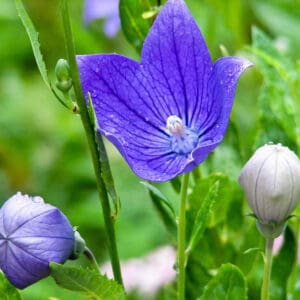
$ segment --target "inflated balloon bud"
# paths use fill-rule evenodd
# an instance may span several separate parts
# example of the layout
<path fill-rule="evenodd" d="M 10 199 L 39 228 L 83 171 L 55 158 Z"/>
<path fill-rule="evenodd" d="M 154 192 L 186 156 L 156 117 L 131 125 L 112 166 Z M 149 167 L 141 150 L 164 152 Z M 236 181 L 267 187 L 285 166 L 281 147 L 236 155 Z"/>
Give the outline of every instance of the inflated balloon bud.
<path fill-rule="evenodd" d="M 274 238 L 280 235 L 284 229 L 286 222 L 290 215 L 297 205 L 300 199 L 300 160 L 290 149 L 279 144 L 275 145 L 269 144 L 259 148 L 246 164 L 242 170 L 239 178 L 239 182 L 245 192 L 247 200 L 257 219 L 257 226 L 261 233 L 267 238 Z"/>
<path fill-rule="evenodd" d="M 22 289 L 36 282 L 50 274 L 49 262 L 63 263 L 68 259 L 74 247 L 74 234 L 72 226 L 64 214 L 57 208 L 49 204 L 46 204 L 41 197 L 35 196 L 34 197 L 17 193 L 6 201 L 3 205 L 0 211 L 0 268 L 6 276 L 9 281 L 17 288 Z"/>

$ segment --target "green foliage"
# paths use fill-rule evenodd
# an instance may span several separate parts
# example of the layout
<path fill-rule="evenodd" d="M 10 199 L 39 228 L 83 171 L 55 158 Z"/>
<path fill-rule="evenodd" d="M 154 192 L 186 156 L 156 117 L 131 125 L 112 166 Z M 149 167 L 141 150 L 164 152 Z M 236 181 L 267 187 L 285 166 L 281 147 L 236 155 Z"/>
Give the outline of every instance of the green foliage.
<path fill-rule="evenodd" d="M 202 237 L 205 230 L 208 224 L 209 218 L 212 212 L 212 209 L 216 200 L 219 190 L 219 181 L 215 181 L 215 183 L 210 187 L 208 192 L 203 201 L 197 213 L 191 233 L 190 239 L 188 245 L 188 252 L 192 251 L 194 247 L 199 241 Z"/>
<path fill-rule="evenodd" d="M 297 75 L 296 66 L 286 57 L 281 54 L 274 46 L 271 40 L 261 31 L 257 28 L 253 28 L 252 35 L 253 41 L 252 50 L 255 55 L 264 79 L 264 83 L 259 98 L 260 112 L 260 130 L 257 135 L 257 144 L 261 145 L 268 142 L 281 143 L 289 147 L 297 152 L 299 147 L 299 141 L 298 134 L 299 130 L 296 116 L 298 99 L 297 84 Z"/>
<path fill-rule="evenodd" d="M 91 299 L 100 300 L 118 300 L 125 299 L 125 293 L 122 287 L 115 281 L 109 279 L 105 276 L 100 275 L 97 271 L 89 269 L 85 269 L 66 266 L 54 263 L 50 263 L 51 272 L 51 276 L 53 277 L 57 284 L 64 288 L 84 295 Z"/>
<path fill-rule="evenodd" d="M 288 282 L 287 279 L 289 277 L 295 266 L 297 254 L 297 247 L 295 238 L 293 233 L 289 226 L 287 227 L 284 234 L 284 242 L 281 249 L 277 256 L 275 256 L 273 261 L 271 277 L 270 296 L 270 300 L 282 300 L 286 299 Z"/>
<path fill-rule="evenodd" d="M 3 300 L 21 300 L 23 299 L 20 294 L 18 290 L 11 284 L 9 282 L 6 278 L 4 274 L 0 270 L 0 298 Z"/>
<path fill-rule="evenodd" d="M 162 220 L 167 230 L 175 236 L 177 231 L 177 227 L 175 222 L 176 218 L 176 214 L 173 205 L 165 195 L 153 185 L 148 182 L 141 182 L 142 186 L 143 184 L 149 192 L 152 202 L 157 211 L 159 216 Z"/>
<path fill-rule="evenodd" d="M 16 7 L 20 18 L 26 30 L 31 43 L 32 48 L 35 59 L 42 78 L 47 87 L 51 90 L 54 95 L 61 103 L 63 105 L 68 108 L 68 106 L 58 95 L 52 86 L 52 85 L 48 77 L 46 66 L 40 49 L 40 45 L 38 37 L 38 33 L 35 28 L 22 2 L 22 0 L 15 0 Z"/>
<path fill-rule="evenodd" d="M 187 299 L 227 299 L 225 289 L 234 292 L 230 287 L 230 279 L 236 280 L 244 298 L 246 277 L 248 300 L 259 300 L 264 266 L 262 252 L 264 242 L 257 231 L 254 219 L 244 216 L 250 211 L 243 198 L 243 194 L 236 181 L 242 166 L 256 147 L 270 141 L 286 145 L 299 153 L 300 149 L 300 97 L 299 87 L 300 81 L 299 54 L 300 50 L 299 27 L 299 4 L 294 1 L 266 0 L 242 1 L 232 0 L 228 1 L 216 0 L 208 1 L 186 0 L 202 31 L 214 59 L 220 56 L 219 44 L 224 44 L 231 56 L 244 49 L 238 56 L 252 55 L 255 67 L 241 78 L 235 101 L 234 110 L 224 141 L 201 166 L 201 178 L 196 178 L 190 186 L 189 202 L 187 208 L 188 238 L 196 236 L 187 264 Z M 17 190 L 44 196 L 46 200 L 60 207 L 80 230 L 90 247 L 95 251 L 98 262 L 106 260 L 105 237 L 102 217 L 95 190 L 95 183 L 82 131 L 74 115 L 63 112 L 55 105 L 51 105 L 51 97 L 45 92 L 37 75 L 28 45 L 17 20 L 11 0 L 4 0 L 0 10 L 1 38 L 0 54 L 3 65 L 0 71 L 0 96 L 2 111 L 0 125 L 3 129 L 0 134 L 1 184 L 0 190 L 2 202 Z M 173 243 L 173 236 L 164 236 L 164 230 L 152 209 L 154 205 L 166 227 L 175 235 L 176 221 L 174 215 L 178 195 L 165 185 L 160 192 L 154 185 L 146 184 L 152 203 L 148 199 L 148 195 L 115 150 L 107 143 L 109 154 L 101 157 L 104 161 L 110 158 L 115 184 L 109 185 L 112 181 L 108 174 L 102 174 L 107 180 L 111 197 L 118 205 L 118 194 L 122 200 L 122 209 L 118 219 L 117 232 L 121 257 L 125 259 L 135 256 L 141 256 L 163 243 Z M 69 1 L 72 13 L 76 45 L 79 53 L 115 52 L 139 58 L 126 42 L 125 38 L 139 52 L 150 27 L 156 15 L 158 0 L 120 0 L 120 11 L 123 33 L 110 40 L 81 26 L 82 3 Z M 46 66 L 42 56 L 38 38 L 40 38 L 45 60 L 50 67 L 47 55 L 50 51 L 52 61 L 62 56 L 62 44 L 59 39 L 60 29 L 53 20 L 59 9 L 56 2 L 45 1 L 39 6 L 33 1 L 24 1 L 26 8 L 40 34 L 35 29 L 20 0 L 16 0 L 18 11 L 30 38 L 39 70 L 47 86 L 51 88 L 51 72 L 47 73 Z M 296 300 L 300 297 L 299 283 L 300 269 L 296 262 L 296 240 L 299 230 L 291 220 L 286 232 L 284 245 L 273 261 L 273 270 L 271 280 L 271 299 L 286 299 L 289 291 L 289 298 Z M 5 297 L 12 291 L 17 299 L 39 300 L 49 296 L 59 299 L 72 299 L 68 291 L 61 291 L 49 278 L 19 292 L 1 279 Z M 171 181 L 175 191 L 180 192 L 180 178 Z M 252 30 L 252 44 L 248 49 L 242 48 L 250 42 L 250 24 L 257 24 Z M 158 299 L 174 299 L 176 295 L 173 288 L 171 296 L 165 294 Z M 137 290 L 135 299 L 151 299 L 155 296 L 143 297 Z M 68 268 L 64 274 L 73 288 L 69 275 Z M 101 277 L 107 286 L 115 283 Z M 91 283 L 98 275 L 94 273 L 90 275 Z M 85 270 L 81 269 L 77 274 L 79 278 Z"/>
<path fill-rule="evenodd" d="M 211 280 L 205 288 L 203 295 L 198 299 L 201 300 L 247 300 L 247 287 L 245 278 L 241 271 L 235 266 L 230 264 L 225 264 L 227 265 L 222 265 L 218 271 L 217 275 Z"/>
<path fill-rule="evenodd" d="M 155 14 L 157 2 L 156 0 L 121 0 L 119 5 L 120 9 L 120 15 L 122 27 L 124 33 L 127 39 L 133 46 L 140 53 L 144 41 L 153 21 L 153 17 L 157 14 Z"/>

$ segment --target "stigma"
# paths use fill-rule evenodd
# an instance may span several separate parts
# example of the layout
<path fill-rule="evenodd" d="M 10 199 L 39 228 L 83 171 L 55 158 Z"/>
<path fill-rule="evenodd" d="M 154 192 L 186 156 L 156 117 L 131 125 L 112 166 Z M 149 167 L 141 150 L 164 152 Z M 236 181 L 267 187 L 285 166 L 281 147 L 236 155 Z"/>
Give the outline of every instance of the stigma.
<path fill-rule="evenodd" d="M 167 118 L 166 125 L 167 132 L 169 133 L 170 137 L 170 146 L 171 150 L 178 154 L 182 155 L 186 155 L 190 154 L 197 145 L 198 143 L 198 136 L 195 131 L 185 126 L 182 120 L 182 119 L 175 115 L 172 115 Z"/>
<path fill-rule="evenodd" d="M 167 118 L 166 127 L 170 134 L 177 138 L 184 136 L 185 131 L 185 127 L 183 123 L 182 119 L 175 115 L 172 115 Z"/>

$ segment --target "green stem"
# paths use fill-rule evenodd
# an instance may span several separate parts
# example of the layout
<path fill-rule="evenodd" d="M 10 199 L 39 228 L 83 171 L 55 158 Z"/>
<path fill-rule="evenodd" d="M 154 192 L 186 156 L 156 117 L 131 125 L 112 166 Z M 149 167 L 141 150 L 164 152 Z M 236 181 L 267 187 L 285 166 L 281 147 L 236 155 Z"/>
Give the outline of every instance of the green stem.
<path fill-rule="evenodd" d="M 274 239 L 270 238 L 267 238 L 266 241 L 265 260 L 264 274 L 262 287 L 261 294 L 261 300 L 268 300 L 269 298 L 269 289 L 271 273 L 272 259 L 272 251 L 273 247 Z"/>
<path fill-rule="evenodd" d="M 178 300 L 185 300 L 185 278 L 186 256 L 185 250 L 186 234 L 186 202 L 188 186 L 189 177 L 189 173 L 183 174 L 183 180 L 181 188 L 181 193 L 179 210 L 178 227 L 178 248 L 177 253 L 178 259 L 178 281 L 177 288 Z"/>
<path fill-rule="evenodd" d="M 68 7 L 68 0 L 61 0 L 61 4 L 62 18 L 65 37 L 67 56 L 70 67 L 73 83 L 74 90 L 76 95 L 77 103 L 79 107 L 81 120 L 87 137 L 89 147 L 91 152 L 93 165 L 96 177 L 99 198 L 101 202 L 105 225 L 106 227 L 106 232 L 108 236 L 108 247 L 111 260 L 114 277 L 120 284 L 123 284 L 122 279 L 115 234 L 114 225 L 114 220 L 113 222 L 107 191 L 101 175 L 101 171 L 100 158 L 96 141 L 94 129 L 90 119 L 88 111 L 82 91 L 76 59 L 73 37 L 72 32 Z"/>

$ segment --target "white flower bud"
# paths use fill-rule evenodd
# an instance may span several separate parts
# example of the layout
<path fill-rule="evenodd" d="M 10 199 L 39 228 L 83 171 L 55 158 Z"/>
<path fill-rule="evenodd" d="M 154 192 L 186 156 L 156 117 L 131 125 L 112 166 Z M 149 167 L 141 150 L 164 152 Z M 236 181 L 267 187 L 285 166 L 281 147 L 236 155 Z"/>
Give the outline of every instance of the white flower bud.
<path fill-rule="evenodd" d="M 269 224 L 275 227 L 280 224 L 283 225 L 300 200 L 300 161 L 294 153 L 286 147 L 279 144 L 277 145 L 268 144 L 258 149 L 246 164 L 242 170 L 239 178 L 239 182 L 245 192 L 249 204 L 257 218 L 259 228 Z"/>

